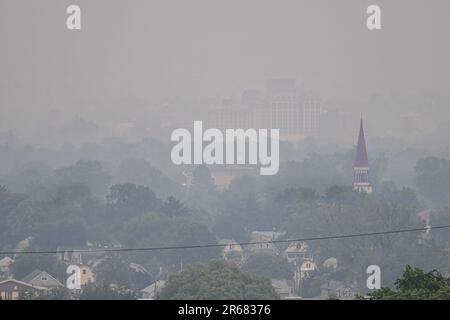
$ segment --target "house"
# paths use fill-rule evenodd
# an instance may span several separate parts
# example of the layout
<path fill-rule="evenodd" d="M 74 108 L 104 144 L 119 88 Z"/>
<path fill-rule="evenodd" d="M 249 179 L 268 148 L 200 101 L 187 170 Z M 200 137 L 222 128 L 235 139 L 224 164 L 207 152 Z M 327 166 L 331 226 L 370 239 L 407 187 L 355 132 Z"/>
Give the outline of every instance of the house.
<path fill-rule="evenodd" d="M 92 247 L 63 247 L 61 246 L 57 248 L 58 256 L 59 261 L 63 262 L 67 264 L 81 265 L 85 264 L 86 265 L 91 265 L 103 257 L 106 254 L 98 248 Z"/>
<path fill-rule="evenodd" d="M 239 243 L 232 239 L 223 239 L 219 241 L 219 244 L 223 246 L 222 249 L 222 256 L 225 260 L 232 261 L 238 264 L 242 262 L 243 258 L 243 250 Z"/>
<path fill-rule="evenodd" d="M 10 271 L 10 267 L 14 261 L 15 260 L 7 256 L 3 257 L 5 258 L 0 259 L 0 273 L 5 273 Z"/>
<path fill-rule="evenodd" d="M 43 287 L 36 286 L 14 279 L 9 279 L 0 282 L 0 300 L 18 300 L 22 294 L 27 295 L 38 295 L 38 294 L 46 291 L 47 289 Z"/>
<path fill-rule="evenodd" d="M 317 298 L 325 300 L 329 299 L 350 300 L 354 299 L 356 294 L 358 293 L 355 284 L 347 284 L 341 281 L 329 280 L 320 287 L 321 291 L 320 297 Z"/>
<path fill-rule="evenodd" d="M 142 265 L 135 263 L 131 262 L 129 265 L 130 268 L 133 272 L 145 274 L 149 274 L 149 273 Z"/>
<path fill-rule="evenodd" d="M 267 231 L 255 231 L 251 233 L 251 237 L 263 236 L 264 237 L 269 238 L 272 240 L 276 240 L 286 235 L 286 232 Z"/>
<path fill-rule="evenodd" d="M 337 258 L 333 257 L 331 257 L 327 259 L 323 262 L 323 267 L 331 270 L 336 271 L 338 267 L 338 262 Z"/>
<path fill-rule="evenodd" d="M 272 241 L 275 239 L 273 233 L 265 232 L 253 232 L 251 235 L 251 243 L 248 248 L 251 253 L 254 254 L 258 253 L 271 254 L 278 254 L 278 249 L 274 244 Z"/>
<path fill-rule="evenodd" d="M 298 241 L 296 242 L 291 242 L 286 250 L 284 251 L 283 255 L 290 263 L 294 263 L 300 260 L 302 260 L 307 259 L 312 260 L 312 255 L 313 254 L 309 253 L 309 249 L 306 243 L 304 242 Z"/>
<path fill-rule="evenodd" d="M 163 280 L 159 280 L 141 290 L 143 299 L 153 300 L 155 299 L 157 294 L 165 285 L 165 281 Z"/>
<path fill-rule="evenodd" d="M 286 299 L 286 298 L 294 296 L 294 287 L 293 282 L 292 280 L 282 279 L 270 279 L 271 283 L 275 290 L 282 299 Z"/>
<path fill-rule="evenodd" d="M 317 268 L 317 266 L 313 260 L 311 259 L 304 259 L 299 266 L 299 267 L 301 278 L 302 279 L 309 277 L 310 273 L 314 272 Z"/>
<path fill-rule="evenodd" d="M 34 286 L 42 287 L 50 289 L 63 286 L 63 284 L 58 280 L 48 273 L 44 271 L 36 270 L 35 270 L 29 274 L 21 280 L 22 282 L 30 284 Z"/>
<path fill-rule="evenodd" d="M 80 283 L 82 286 L 90 283 L 94 283 L 95 281 L 95 277 L 93 271 L 86 265 L 80 265 L 81 274 Z"/>

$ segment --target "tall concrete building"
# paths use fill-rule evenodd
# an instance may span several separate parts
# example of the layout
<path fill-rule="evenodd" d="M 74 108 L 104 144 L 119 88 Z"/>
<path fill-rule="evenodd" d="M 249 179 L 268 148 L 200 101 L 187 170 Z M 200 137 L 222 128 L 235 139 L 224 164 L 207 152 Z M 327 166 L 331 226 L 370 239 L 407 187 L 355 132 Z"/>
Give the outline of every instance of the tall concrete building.
<path fill-rule="evenodd" d="M 269 80 L 267 84 L 267 95 L 266 99 L 269 115 L 269 122 L 270 128 L 280 129 L 280 138 L 283 140 L 299 140 L 307 136 L 316 136 L 319 130 L 320 114 L 320 104 L 317 98 L 311 95 L 302 94 L 298 89 L 295 80 L 291 79 L 276 79 L 274 80 Z"/>

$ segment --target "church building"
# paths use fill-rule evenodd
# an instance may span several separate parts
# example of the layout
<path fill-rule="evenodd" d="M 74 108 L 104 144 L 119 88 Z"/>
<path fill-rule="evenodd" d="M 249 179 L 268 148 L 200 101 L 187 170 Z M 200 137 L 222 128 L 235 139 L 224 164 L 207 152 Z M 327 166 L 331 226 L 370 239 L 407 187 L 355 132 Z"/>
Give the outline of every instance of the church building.
<path fill-rule="evenodd" d="M 354 170 L 353 189 L 358 192 L 372 193 L 372 187 L 369 181 L 369 166 L 365 138 L 363 126 L 363 121 L 361 117 L 358 141 L 356 149 L 356 154 L 353 166 Z"/>

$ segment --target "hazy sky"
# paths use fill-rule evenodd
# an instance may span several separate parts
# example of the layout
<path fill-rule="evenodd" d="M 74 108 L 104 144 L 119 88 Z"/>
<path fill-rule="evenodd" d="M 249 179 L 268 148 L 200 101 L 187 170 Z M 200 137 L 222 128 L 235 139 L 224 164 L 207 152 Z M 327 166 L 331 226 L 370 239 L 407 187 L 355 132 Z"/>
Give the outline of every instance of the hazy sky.
<path fill-rule="evenodd" d="M 447 93 L 450 83 L 450 62 L 449 28 L 450 0 L 399 0 L 393 1 L 371 0 L 307 0 L 177 0 L 128 1 L 104 0 L 40 1 L 0 0 L 0 108 L 38 108 L 45 106 L 74 108 L 76 101 L 101 101 L 105 103 L 119 99 L 141 99 L 149 103 L 175 96 L 189 97 L 239 95 L 243 89 L 263 89 L 267 77 L 295 77 L 323 98 L 367 98 L 370 94 L 396 92 L 402 93 L 425 92 Z M 65 28 L 66 8 L 70 4 L 79 4 L 82 10 L 82 31 L 70 31 Z M 373 32 L 366 29 L 366 6 L 377 3 L 382 9 L 382 30 Z"/>

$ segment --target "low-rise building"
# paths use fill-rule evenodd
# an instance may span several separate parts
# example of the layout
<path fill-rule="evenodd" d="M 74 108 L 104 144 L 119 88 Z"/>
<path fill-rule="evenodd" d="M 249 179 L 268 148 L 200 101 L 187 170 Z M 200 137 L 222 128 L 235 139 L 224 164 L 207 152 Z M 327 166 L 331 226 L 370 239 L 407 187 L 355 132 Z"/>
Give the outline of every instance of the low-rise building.
<path fill-rule="evenodd" d="M 22 296 L 35 296 L 47 290 L 47 288 L 36 286 L 14 279 L 8 279 L 0 282 L 0 300 L 18 300 Z"/>
<path fill-rule="evenodd" d="M 5 273 L 10 271 L 10 268 L 12 264 L 14 261 L 15 260 L 9 257 L 10 256 L 6 256 L 1 259 L 0 260 L 0 273 Z"/>
<path fill-rule="evenodd" d="M 29 274 L 21 280 L 22 282 L 30 284 L 34 286 L 42 287 L 50 289 L 64 286 L 61 282 L 47 272 L 39 270 L 35 270 Z"/>
<path fill-rule="evenodd" d="M 280 233 L 270 232 L 256 231 L 251 233 L 251 243 L 248 248 L 251 254 L 263 253 L 264 254 L 272 254 L 276 255 L 280 252 L 273 242 L 273 241 L 280 237 Z"/>
<path fill-rule="evenodd" d="M 291 242 L 288 247 L 284 252 L 284 257 L 291 263 L 298 262 L 296 261 L 307 259 L 312 260 L 312 255 L 309 251 L 309 249 L 306 243 L 304 242 L 298 241 L 296 242 Z"/>
<path fill-rule="evenodd" d="M 282 299 L 285 299 L 289 297 L 294 296 L 294 284 L 292 280 L 282 279 L 270 279 L 271 283 L 275 290 Z"/>
<path fill-rule="evenodd" d="M 329 280 L 320 287 L 321 293 L 319 298 L 325 300 L 331 299 L 348 300 L 353 300 L 358 292 L 357 291 L 357 287 L 353 284 L 348 284 L 341 281 Z"/>
<path fill-rule="evenodd" d="M 244 257 L 243 252 L 241 245 L 234 240 L 232 239 L 223 239 L 219 241 L 219 244 L 223 246 L 222 249 L 222 257 L 226 260 L 234 262 L 238 264 L 242 262 Z"/>
<path fill-rule="evenodd" d="M 152 300 L 154 300 L 159 291 L 165 286 L 165 281 L 163 280 L 158 280 L 145 288 L 141 290 L 142 296 L 143 299 Z"/>

